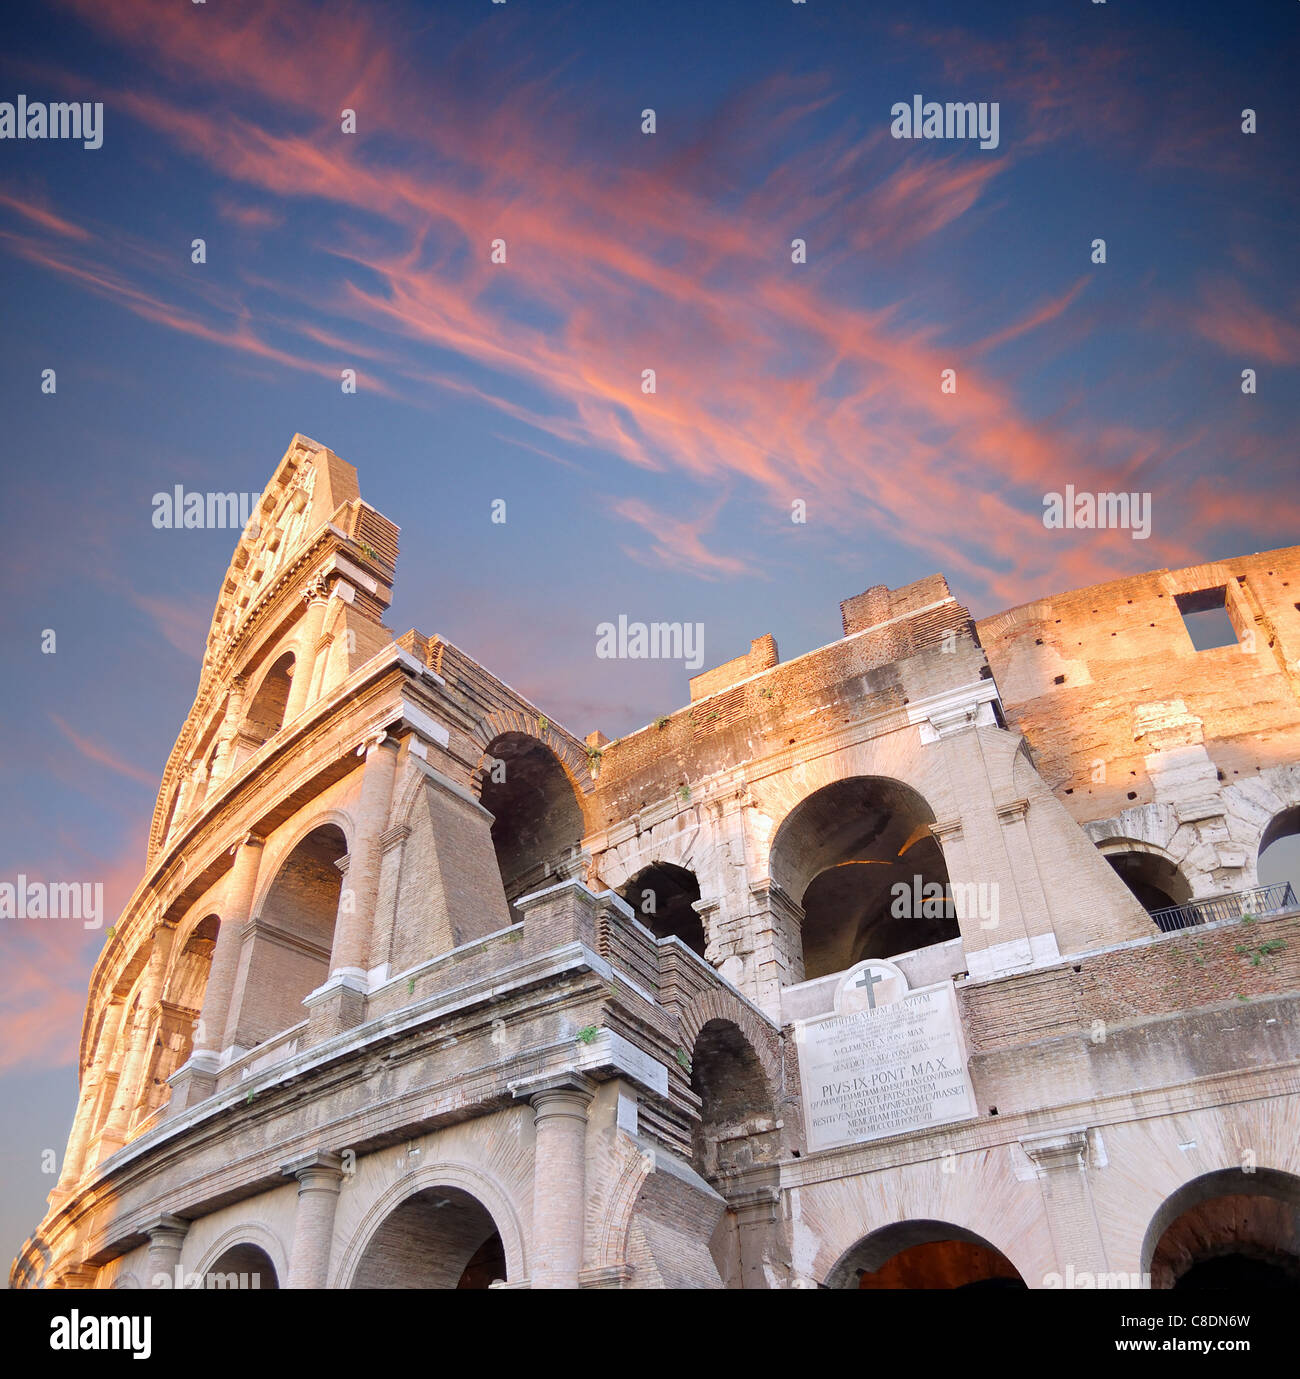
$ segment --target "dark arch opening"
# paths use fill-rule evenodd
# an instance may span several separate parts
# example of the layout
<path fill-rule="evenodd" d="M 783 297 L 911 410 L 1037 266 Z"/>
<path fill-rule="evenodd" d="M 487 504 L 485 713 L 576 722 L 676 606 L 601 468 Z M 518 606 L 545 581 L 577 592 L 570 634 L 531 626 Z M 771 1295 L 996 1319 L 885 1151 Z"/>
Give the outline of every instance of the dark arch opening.
<path fill-rule="evenodd" d="M 1300 1285 L 1295 1260 L 1274 1254 L 1257 1256 L 1249 1252 L 1237 1251 L 1195 1262 L 1173 1284 L 1174 1291 L 1198 1291 L 1246 1289 L 1257 1290 L 1297 1289 Z"/>
<path fill-rule="evenodd" d="M 201 1286 L 205 1289 L 242 1289 L 277 1290 L 279 1286 L 274 1264 L 264 1249 L 250 1243 L 241 1243 L 226 1250 L 208 1269 L 202 1279 Z"/>
<path fill-rule="evenodd" d="M 554 753 L 537 739 L 518 733 L 506 733 L 491 742 L 483 768 L 481 803 L 493 816 L 491 835 L 504 890 L 516 923 L 520 917 L 514 909 L 514 901 L 563 875 L 577 858 L 584 830 L 582 811 L 569 778 Z"/>
<path fill-rule="evenodd" d="M 237 991 L 238 1014 L 233 1044 L 248 1049 L 304 1021 L 303 999 L 327 980 L 343 878 L 337 864 L 347 853 L 346 837 L 336 824 L 324 824 L 303 838 L 283 861 L 243 939 L 248 955 L 243 984 Z"/>
<path fill-rule="evenodd" d="M 1192 901 L 1191 887 L 1173 860 L 1142 850 L 1107 852 L 1106 860 L 1137 900 L 1149 914 L 1161 910 L 1188 904 Z"/>
<path fill-rule="evenodd" d="M 200 1015 L 220 924 L 218 916 L 211 913 L 194 926 L 177 955 L 168 978 L 164 1000 L 160 1004 L 160 1015 L 140 1110 L 142 1119 L 166 1103 L 170 1094 L 167 1079 L 188 1060 L 192 1051 L 196 1023 Z"/>
<path fill-rule="evenodd" d="M 919 793 L 900 782 L 884 778 L 854 777 L 825 786 L 797 806 L 779 828 L 771 852 L 771 876 L 804 910 L 802 926 L 805 981 L 842 971 L 867 958 L 887 958 L 959 937 L 960 933 L 948 885 L 949 877 L 940 846 L 930 831 L 935 816 Z"/>
<path fill-rule="evenodd" d="M 1257 862 L 1258 879 L 1261 886 L 1290 883 L 1295 890 L 1300 881 L 1300 805 L 1282 811 L 1272 819 L 1261 837 Z"/>
<path fill-rule="evenodd" d="M 283 724 L 295 662 L 293 652 L 284 652 L 272 665 L 262 680 L 254 697 L 247 710 L 239 735 L 239 743 L 245 757 L 277 732 Z"/>
<path fill-rule="evenodd" d="M 828 1277 L 827 1287 L 875 1290 L 898 1289 L 971 1289 L 986 1291 L 1026 1289 L 1027 1285 L 1012 1262 L 982 1236 L 946 1222 L 922 1220 L 895 1223 L 865 1237 L 841 1257 Z"/>
<path fill-rule="evenodd" d="M 403 1289 L 484 1289 L 507 1278 L 504 1244 L 489 1211 L 474 1196 L 458 1188 L 431 1187 L 413 1194 L 392 1210 L 368 1242 L 351 1284 L 356 1289 L 396 1288 Z"/>
<path fill-rule="evenodd" d="M 776 1111 L 765 1071 L 752 1045 L 734 1022 L 717 1018 L 706 1023 L 698 1034 L 691 1057 L 691 1088 L 700 1099 L 700 1119 L 693 1130 L 692 1149 L 695 1166 L 702 1176 L 716 1184 L 757 1164 L 772 1162 L 779 1156 L 780 1148 Z"/>
<path fill-rule="evenodd" d="M 677 937 L 702 958 L 705 953 L 706 940 L 702 921 L 693 904 L 700 899 L 700 887 L 693 873 L 677 864 L 653 863 L 639 872 L 620 889 L 619 895 L 635 912 L 638 919 L 659 938 Z"/>
<path fill-rule="evenodd" d="M 1147 1231 L 1144 1252 L 1152 1289 L 1197 1290 L 1227 1288 L 1300 1288 L 1300 1178 L 1267 1168 L 1248 1173 L 1234 1169 L 1208 1174 L 1185 1185 L 1162 1205 Z"/>

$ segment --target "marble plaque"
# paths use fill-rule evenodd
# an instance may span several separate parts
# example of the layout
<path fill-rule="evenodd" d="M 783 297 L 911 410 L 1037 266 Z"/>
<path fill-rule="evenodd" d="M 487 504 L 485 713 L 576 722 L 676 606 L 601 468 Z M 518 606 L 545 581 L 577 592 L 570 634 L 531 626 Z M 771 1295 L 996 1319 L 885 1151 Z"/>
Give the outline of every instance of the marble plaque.
<path fill-rule="evenodd" d="M 948 981 L 910 991 L 901 970 L 885 961 L 869 961 L 850 970 L 836 995 L 836 1012 L 796 1023 L 807 1146 L 811 1152 L 907 1133 L 973 1117 L 978 1113 L 968 1071 L 953 983 Z"/>

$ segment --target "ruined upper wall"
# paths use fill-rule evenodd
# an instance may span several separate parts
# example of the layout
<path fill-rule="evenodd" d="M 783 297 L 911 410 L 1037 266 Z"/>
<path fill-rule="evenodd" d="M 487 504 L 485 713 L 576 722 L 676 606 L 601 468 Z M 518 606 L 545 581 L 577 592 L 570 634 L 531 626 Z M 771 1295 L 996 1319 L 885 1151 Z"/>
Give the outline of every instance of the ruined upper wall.
<path fill-rule="evenodd" d="M 770 633 L 752 641 L 749 653 L 690 679 L 690 698 L 692 702 L 709 697 L 753 675 L 770 668 L 780 662 L 776 642 Z"/>
<path fill-rule="evenodd" d="M 1297 760 L 1300 748 L 1300 546 L 1172 571 L 1156 571 L 1044 599 L 979 621 L 977 630 L 997 682 L 1008 724 L 1026 734 L 1043 777 L 1080 822 L 1105 819 L 1154 797 L 1146 759 L 1158 752 L 1203 744 L 1224 781 Z M 1184 624 L 1178 598 L 1222 587 L 1239 644 L 1197 652 Z"/>
<path fill-rule="evenodd" d="M 693 679 L 690 705 L 604 747 L 595 789 L 594 824 L 605 828 L 711 775 L 761 759 L 850 722 L 868 718 L 988 677 L 990 672 L 968 609 L 953 598 L 943 577 L 937 574 L 895 591 L 880 586 L 842 604 L 846 638 L 781 664 L 760 665 L 776 656 L 768 637 L 752 642 L 750 654 Z"/>

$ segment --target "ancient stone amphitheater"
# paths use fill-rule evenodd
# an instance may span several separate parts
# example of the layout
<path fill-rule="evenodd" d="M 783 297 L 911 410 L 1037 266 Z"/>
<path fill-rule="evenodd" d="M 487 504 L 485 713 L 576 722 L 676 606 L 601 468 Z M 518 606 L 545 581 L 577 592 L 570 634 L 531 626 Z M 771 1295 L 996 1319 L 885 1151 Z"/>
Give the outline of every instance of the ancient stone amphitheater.
<path fill-rule="evenodd" d="M 619 740 L 574 736 L 450 643 L 383 626 L 397 563 L 397 527 L 361 500 L 354 469 L 321 445 L 296 436 L 238 544 L 218 597 L 197 694 L 162 778 L 143 877 L 95 965 L 83 1025 L 76 1118 L 49 1212 L 12 1267 L 18 1287 L 433 1287 L 1194 1287 L 1224 1277 L 1296 1282 L 1300 1268 L 1300 911 L 1288 886 L 1259 884 L 1259 852 L 1300 828 L 1300 563 L 1295 549 L 1137 577 L 1049 598 L 976 623 L 940 576 L 847 599 L 843 639 L 783 664 L 770 637 L 690 682 L 690 704 Z M 1197 651 L 1186 620 L 1215 609 L 1227 622 L 1226 644 Z"/>

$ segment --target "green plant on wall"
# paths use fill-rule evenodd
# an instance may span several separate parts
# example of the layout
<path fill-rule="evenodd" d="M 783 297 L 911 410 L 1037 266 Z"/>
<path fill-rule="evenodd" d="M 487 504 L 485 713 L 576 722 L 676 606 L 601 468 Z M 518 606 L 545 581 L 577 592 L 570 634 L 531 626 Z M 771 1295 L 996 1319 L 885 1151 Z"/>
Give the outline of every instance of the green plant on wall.
<path fill-rule="evenodd" d="M 1282 939 L 1270 939 L 1253 948 L 1243 944 L 1236 945 L 1235 952 L 1240 955 L 1249 957 L 1251 967 L 1259 967 L 1264 958 L 1285 950 L 1287 945 Z"/>
<path fill-rule="evenodd" d="M 594 1025 L 590 1025 L 577 1032 L 576 1040 L 585 1045 L 589 1045 L 595 1040 L 599 1033 L 599 1027 Z"/>

